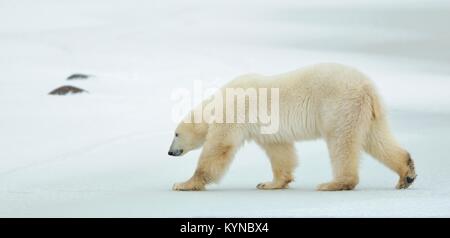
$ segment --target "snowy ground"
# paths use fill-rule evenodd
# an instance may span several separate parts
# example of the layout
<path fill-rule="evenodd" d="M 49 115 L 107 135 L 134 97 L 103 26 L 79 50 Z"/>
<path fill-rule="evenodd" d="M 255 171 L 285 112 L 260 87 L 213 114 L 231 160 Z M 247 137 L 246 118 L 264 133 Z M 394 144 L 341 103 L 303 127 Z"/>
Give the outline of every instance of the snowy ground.
<path fill-rule="evenodd" d="M 0 217 L 237 217 L 446 217 L 450 216 L 450 146 L 450 102 L 448 94 L 450 87 L 450 30 L 445 24 L 450 21 L 450 5 L 444 1 L 390 1 L 287 1 L 190 1 L 103 1 L 11 0 L 0 3 Z M 218 86 L 240 74 L 251 72 L 274 74 L 322 61 L 334 61 L 356 66 L 373 78 L 389 108 L 392 128 L 399 140 L 414 156 L 419 177 L 410 190 L 395 191 L 396 175 L 364 154 L 362 159 L 360 184 L 354 192 L 315 192 L 315 185 L 330 180 L 331 170 L 325 145 L 321 141 L 298 143 L 300 166 L 296 173 L 296 181 L 288 191 L 260 191 L 255 189 L 256 184 L 271 179 L 270 165 L 263 152 L 253 144 L 246 145 L 239 153 L 221 184 L 212 186 L 206 192 L 174 192 L 170 190 L 173 183 L 188 179 L 194 170 L 199 152 L 195 151 L 182 158 L 170 158 L 167 153 L 175 125 L 171 118 L 172 102 L 170 96 L 173 90 L 180 87 L 192 89 L 194 80 L 202 80 L 205 86 Z M 47 92 L 66 83 L 87 89 L 89 94 L 65 96 L 48 96 Z M 85 73 L 95 75 L 93 79 L 72 83 L 64 79 L 72 73 Z"/>

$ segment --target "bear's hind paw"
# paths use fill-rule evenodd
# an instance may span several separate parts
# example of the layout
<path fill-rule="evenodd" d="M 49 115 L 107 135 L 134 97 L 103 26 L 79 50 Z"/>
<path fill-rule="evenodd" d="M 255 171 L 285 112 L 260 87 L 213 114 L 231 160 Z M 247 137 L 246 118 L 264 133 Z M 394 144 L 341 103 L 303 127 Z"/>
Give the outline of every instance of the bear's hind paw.
<path fill-rule="evenodd" d="M 418 175 L 414 175 L 414 177 L 407 176 L 402 178 L 400 178 L 400 179 L 397 185 L 396 184 L 396 189 L 406 189 L 413 183 L 417 176 Z"/>

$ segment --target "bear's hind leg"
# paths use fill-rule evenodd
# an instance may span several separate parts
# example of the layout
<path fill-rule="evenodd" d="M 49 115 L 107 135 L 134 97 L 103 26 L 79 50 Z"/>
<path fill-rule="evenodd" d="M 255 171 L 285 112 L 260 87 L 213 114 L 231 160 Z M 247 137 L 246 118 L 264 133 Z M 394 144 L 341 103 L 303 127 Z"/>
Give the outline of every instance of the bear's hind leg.
<path fill-rule="evenodd" d="M 358 173 L 359 155 L 361 150 L 361 146 L 357 138 L 351 134 L 345 135 L 346 134 L 335 137 L 327 138 L 327 144 L 330 154 L 333 173 L 334 178 L 331 182 L 320 184 L 317 189 L 321 191 L 330 191 L 351 190 L 355 188 L 359 181 Z"/>
<path fill-rule="evenodd" d="M 289 183 L 293 180 L 293 172 L 297 165 L 297 158 L 295 152 L 294 143 L 281 143 L 279 144 L 261 144 L 262 149 L 263 148 L 270 159 L 271 164 L 273 173 L 273 180 L 270 182 L 259 183 L 257 186 L 258 189 L 282 189 L 287 188 Z"/>
<path fill-rule="evenodd" d="M 367 140 L 364 146 L 365 151 L 388 167 L 399 175 L 399 180 L 396 186 L 397 189 L 406 189 L 412 184 L 417 176 L 415 170 L 414 163 L 409 154 L 406 150 L 400 147 L 390 132 L 386 121 L 383 120 L 373 121 L 370 132 L 367 136 Z"/>

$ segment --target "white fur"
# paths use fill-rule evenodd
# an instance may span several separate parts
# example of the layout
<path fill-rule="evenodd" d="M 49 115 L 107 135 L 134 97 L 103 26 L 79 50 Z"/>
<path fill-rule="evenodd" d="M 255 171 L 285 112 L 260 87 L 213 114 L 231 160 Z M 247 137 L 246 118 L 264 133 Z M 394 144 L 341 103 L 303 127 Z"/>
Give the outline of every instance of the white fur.
<path fill-rule="evenodd" d="M 331 159 L 334 177 L 333 181 L 319 185 L 318 190 L 345 190 L 352 189 L 358 184 L 358 157 L 363 149 L 401 176 L 397 188 L 407 188 L 412 182 L 407 182 L 416 177 L 413 164 L 408 152 L 401 148 L 391 134 L 376 91 L 368 77 L 351 67 L 330 63 L 323 63 L 282 74 L 271 76 L 252 74 L 241 76 L 224 86 L 221 90 L 228 88 L 279 88 L 280 102 L 280 117 L 279 132 L 272 134 L 261 134 L 261 123 L 226 124 L 222 123 L 180 123 L 177 129 L 179 136 L 171 150 L 183 149 L 183 154 L 202 145 L 203 149 L 196 172 L 192 178 L 186 182 L 173 185 L 175 190 L 202 190 L 208 183 L 218 181 L 230 163 L 237 149 L 247 140 L 255 141 L 265 150 L 271 161 L 274 177 L 273 181 L 259 184 L 258 189 L 270 189 L 285 188 L 293 179 L 293 172 L 297 163 L 293 142 L 321 138 L 326 141 Z"/>

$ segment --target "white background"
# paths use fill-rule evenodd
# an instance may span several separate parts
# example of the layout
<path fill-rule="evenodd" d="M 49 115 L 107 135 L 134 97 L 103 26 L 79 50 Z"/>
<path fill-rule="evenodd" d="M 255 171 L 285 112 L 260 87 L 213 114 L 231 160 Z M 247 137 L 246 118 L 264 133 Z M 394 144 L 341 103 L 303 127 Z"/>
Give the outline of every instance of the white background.
<path fill-rule="evenodd" d="M 206 0 L 176 1 L 27 0 L 0 0 L 0 217 L 218 217 L 222 216 L 237 217 L 441 217 L 450 215 L 450 126 L 450 78 L 450 4 L 446 1 L 323 1 L 210 1 Z M 187 180 L 194 171 L 199 151 L 195 151 L 182 158 L 169 157 L 167 153 L 176 123 L 172 120 L 171 111 L 174 103 L 169 96 L 175 88 L 192 89 L 194 80 L 202 80 L 205 87 L 217 87 L 241 74 L 248 73 L 276 74 L 319 62 L 337 62 L 355 66 L 371 77 L 377 86 L 388 109 L 393 132 L 404 147 L 410 151 L 416 163 L 418 179 L 410 189 L 399 191 L 394 189 L 398 176 L 365 154 L 361 157 L 360 183 L 356 190 L 347 192 L 315 192 L 316 185 L 331 179 L 331 170 L 325 144 L 321 141 L 297 143 L 300 165 L 296 172 L 296 180 L 287 191 L 258 191 L 255 184 L 272 179 L 270 165 L 264 153 L 253 144 L 245 145 L 237 155 L 229 171 L 220 184 L 211 186 L 204 192 L 171 192 L 172 183 Z M 66 84 L 78 86 L 90 91 L 84 95 L 48 96 L 49 91 Z M 64 79 L 72 73 L 83 73 L 95 75 L 91 80 L 72 82 Z"/>

